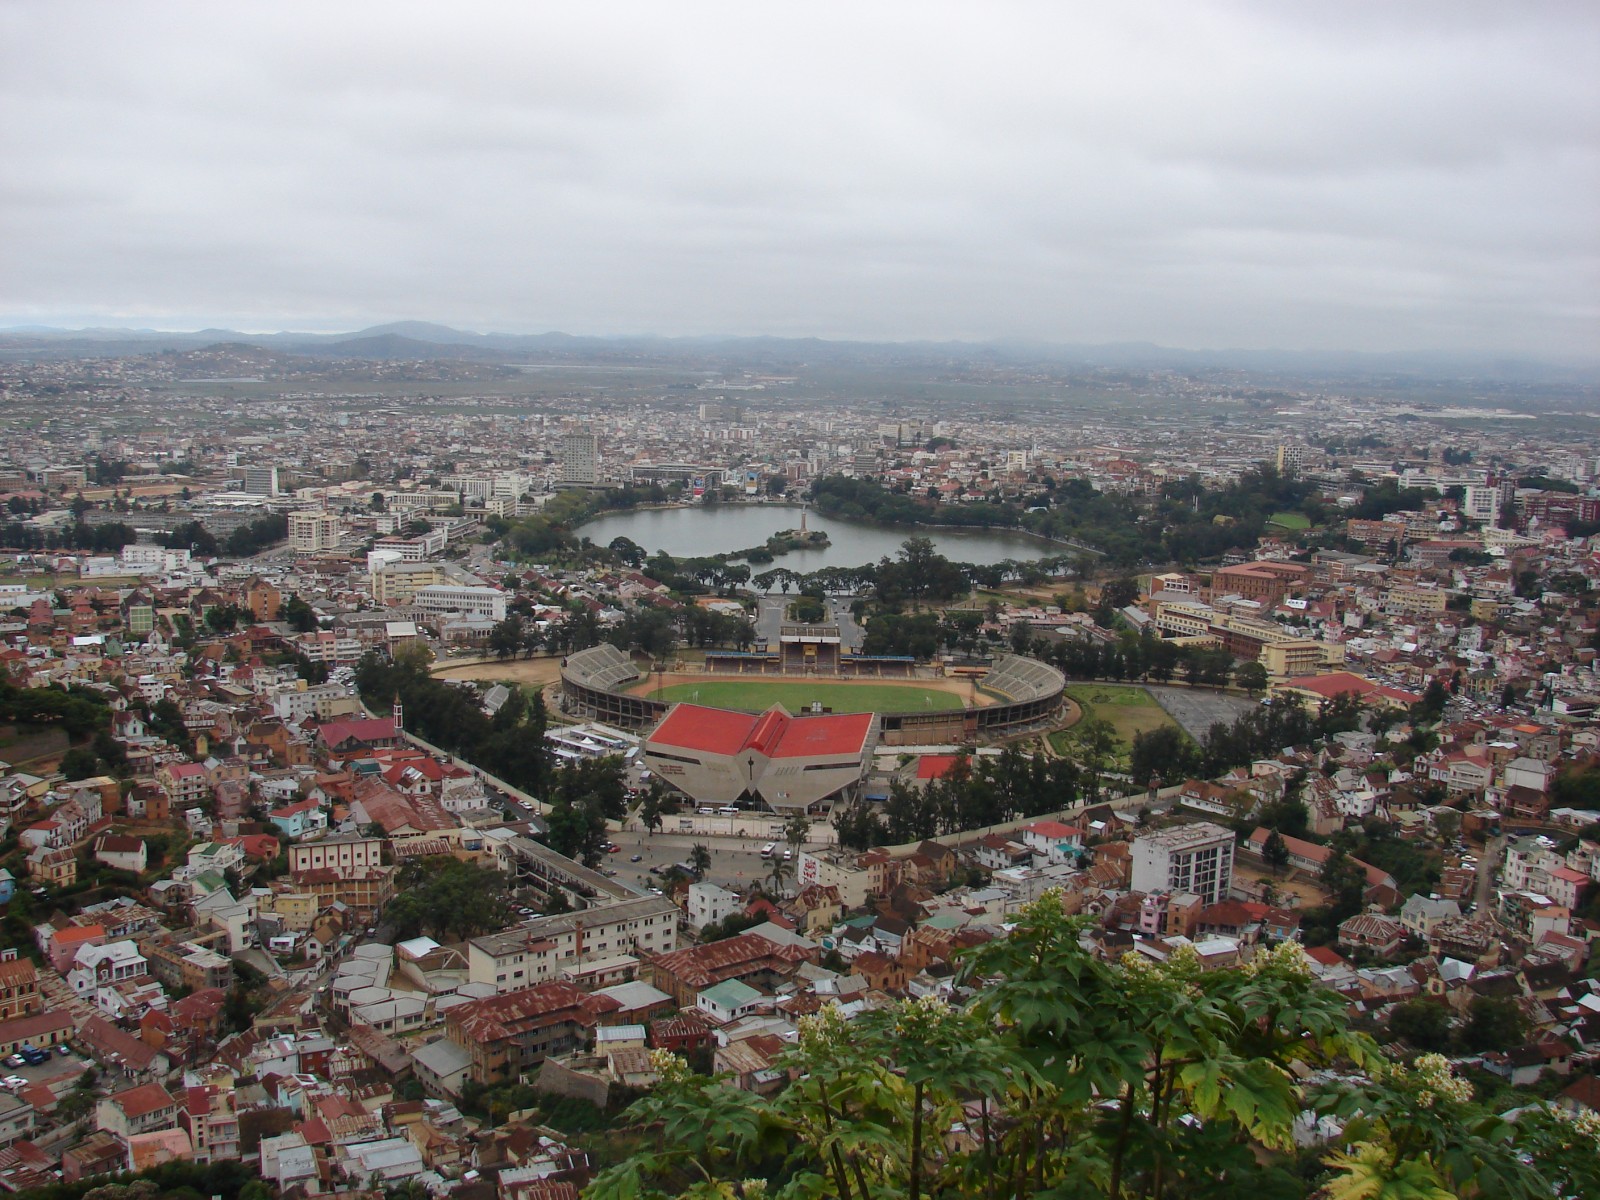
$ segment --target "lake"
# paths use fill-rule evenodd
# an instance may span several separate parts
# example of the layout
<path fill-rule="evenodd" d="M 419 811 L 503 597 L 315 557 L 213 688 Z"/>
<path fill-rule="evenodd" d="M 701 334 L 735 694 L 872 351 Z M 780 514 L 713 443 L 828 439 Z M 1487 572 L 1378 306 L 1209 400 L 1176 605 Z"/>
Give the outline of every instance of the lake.
<path fill-rule="evenodd" d="M 799 527 L 802 508 L 797 505 L 739 503 L 606 513 L 583 524 L 576 532 L 603 547 L 618 536 L 626 536 L 652 554 L 660 549 L 677 558 L 706 556 L 759 546 L 781 529 Z M 812 510 L 807 517 L 808 529 L 826 531 L 832 543 L 827 549 L 798 551 L 776 557 L 774 563 L 756 568 L 761 571 L 781 566 L 803 573 L 825 567 L 852 567 L 875 563 L 885 556 L 893 557 L 907 538 L 920 533 L 931 538 L 939 552 L 953 561 L 986 565 L 1008 559 L 1031 560 L 1062 552 L 1068 548 L 1025 534 L 1008 531 L 975 531 L 936 529 L 898 530 L 821 515 Z"/>

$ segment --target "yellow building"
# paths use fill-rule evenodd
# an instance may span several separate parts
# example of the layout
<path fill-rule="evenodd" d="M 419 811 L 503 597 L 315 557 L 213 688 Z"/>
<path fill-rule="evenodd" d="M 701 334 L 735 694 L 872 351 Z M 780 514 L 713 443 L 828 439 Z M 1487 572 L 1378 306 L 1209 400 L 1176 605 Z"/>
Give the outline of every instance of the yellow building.
<path fill-rule="evenodd" d="M 391 607 L 409 603 L 420 589 L 449 582 L 439 564 L 425 561 L 400 561 L 387 564 L 371 574 L 371 588 L 374 601 L 382 606 Z"/>
<path fill-rule="evenodd" d="M 1387 614 L 1398 616 L 1422 616 L 1443 613 L 1446 609 L 1447 595 L 1443 590 L 1435 588 L 1393 587 L 1385 594 L 1383 607 Z"/>

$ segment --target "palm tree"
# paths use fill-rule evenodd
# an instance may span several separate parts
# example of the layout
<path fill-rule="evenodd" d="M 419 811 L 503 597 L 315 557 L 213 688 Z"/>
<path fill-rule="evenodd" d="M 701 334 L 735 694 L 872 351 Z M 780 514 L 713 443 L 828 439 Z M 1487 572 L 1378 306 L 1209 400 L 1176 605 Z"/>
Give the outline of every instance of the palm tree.
<path fill-rule="evenodd" d="M 696 880 L 702 879 L 711 866 L 712 858 L 710 852 L 704 844 L 696 843 L 691 850 L 688 861 L 693 870 Z"/>
<path fill-rule="evenodd" d="M 774 855 L 771 862 L 768 878 L 772 886 L 772 891 L 774 899 L 783 897 L 785 890 L 785 879 L 793 870 L 792 863 L 779 855 Z"/>

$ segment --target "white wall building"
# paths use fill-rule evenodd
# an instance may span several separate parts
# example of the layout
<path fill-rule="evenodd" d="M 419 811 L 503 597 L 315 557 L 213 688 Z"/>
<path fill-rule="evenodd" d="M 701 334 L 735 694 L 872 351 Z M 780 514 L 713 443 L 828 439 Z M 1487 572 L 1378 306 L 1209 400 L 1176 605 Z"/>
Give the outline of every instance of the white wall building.
<path fill-rule="evenodd" d="M 1209 905 L 1228 898 L 1231 886 L 1235 839 L 1230 830 L 1208 821 L 1191 825 L 1177 826 L 1138 837 L 1133 843 L 1131 888 L 1140 892 L 1189 892 L 1199 896 Z"/>

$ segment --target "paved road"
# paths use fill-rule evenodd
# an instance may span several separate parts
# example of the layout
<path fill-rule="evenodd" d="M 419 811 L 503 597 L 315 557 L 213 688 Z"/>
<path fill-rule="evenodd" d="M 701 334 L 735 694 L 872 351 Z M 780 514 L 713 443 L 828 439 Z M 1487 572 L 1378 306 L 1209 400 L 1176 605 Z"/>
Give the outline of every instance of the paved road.
<path fill-rule="evenodd" d="M 842 597 L 827 601 L 831 618 L 840 626 L 842 649 L 848 651 L 859 651 L 865 635 L 864 631 L 856 622 L 849 608 L 854 597 Z"/>
<path fill-rule="evenodd" d="M 770 597 L 766 596 L 759 598 L 755 625 L 757 642 L 764 642 L 772 649 L 776 648 L 789 597 L 779 595 Z"/>
<path fill-rule="evenodd" d="M 1487 840 L 1479 860 L 1476 891 L 1477 913 L 1483 914 L 1491 911 L 1492 889 L 1495 867 L 1503 858 L 1507 838 L 1504 835 Z"/>
<path fill-rule="evenodd" d="M 636 832 L 613 833 L 612 839 L 621 849 L 605 856 L 604 868 L 617 871 L 618 877 L 628 882 L 648 887 L 654 885 L 657 879 L 647 871 L 652 866 L 666 868 L 678 862 L 687 862 L 694 844 L 704 844 L 712 855 L 712 865 L 706 876 L 707 881 L 739 887 L 768 878 L 772 865 L 758 853 L 765 842 L 758 839 L 702 837 L 661 832 L 653 836 Z M 637 864 L 630 861 L 635 853 L 642 857 Z"/>

